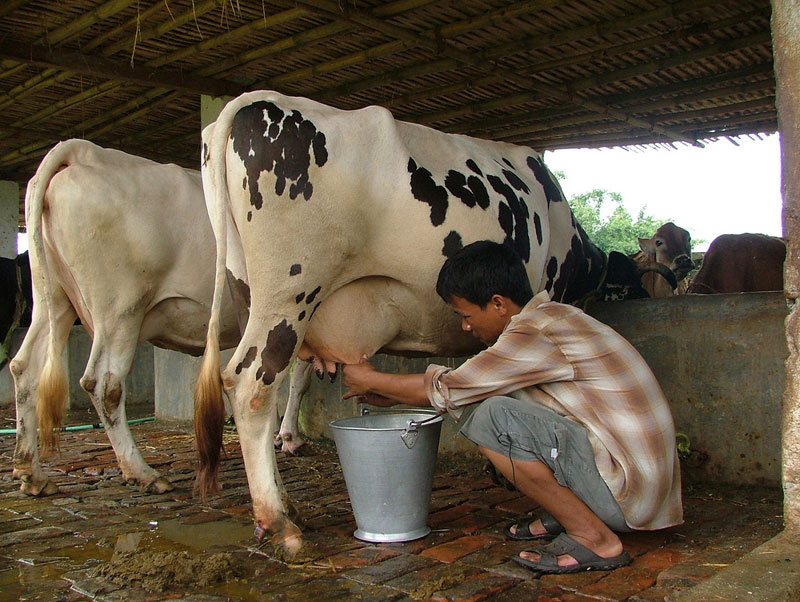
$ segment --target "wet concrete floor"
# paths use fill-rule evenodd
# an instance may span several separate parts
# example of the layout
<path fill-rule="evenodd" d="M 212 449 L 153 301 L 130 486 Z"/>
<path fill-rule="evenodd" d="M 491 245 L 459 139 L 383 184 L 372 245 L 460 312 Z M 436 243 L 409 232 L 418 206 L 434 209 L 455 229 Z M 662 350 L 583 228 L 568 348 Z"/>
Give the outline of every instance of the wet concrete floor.
<path fill-rule="evenodd" d="M 617 571 L 542 577 L 508 560 L 532 543 L 505 541 L 502 529 L 515 518 L 535 508 L 519 494 L 492 484 L 476 456 L 439 455 L 428 523 L 434 531 L 425 538 L 406 543 L 372 544 L 354 539 L 355 523 L 334 445 L 327 441 L 311 442 L 306 456 L 277 455 L 283 480 L 304 520 L 305 549 L 291 562 L 280 559 L 268 545 L 255 545 L 247 482 L 235 429 L 225 431 L 226 455 L 221 474 L 223 493 L 203 504 L 192 497 L 194 456 L 192 432 L 178 426 L 149 422 L 130 427 L 146 460 L 174 482 L 175 490 L 157 496 L 123 484 L 111 447 L 102 429 L 63 433 L 60 453 L 45 460 L 46 470 L 61 492 L 46 498 L 25 497 L 11 476 L 14 435 L 0 435 L 0 600 L 182 600 L 205 601 L 237 600 L 314 601 L 322 600 L 437 601 L 662 600 L 713 575 L 781 531 L 781 491 L 777 488 L 736 488 L 707 484 L 684 484 L 685 525 L 660 531 L 625 534 L 621 537 L 634 563 Z M 13 427 L 13 408 L 0 410 L 0 428 Z"/>

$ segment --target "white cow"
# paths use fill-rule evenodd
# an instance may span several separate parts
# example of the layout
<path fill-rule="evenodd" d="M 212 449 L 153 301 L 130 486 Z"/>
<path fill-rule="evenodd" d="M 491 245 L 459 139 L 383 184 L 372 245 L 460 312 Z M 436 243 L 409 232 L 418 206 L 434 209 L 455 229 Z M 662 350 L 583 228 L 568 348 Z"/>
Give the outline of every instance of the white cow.
<path fill-rule="evenodd" d="M 397 121 L 382 107 L 343 111 L 309 100 L 263 91 L 246 94 L 228 103 L 216 121 L 203 132 L 203 184 L 217 242 L 216 282 L 205 355 L 195 395 L 195 424 L 200 462 L 196 486 L 205 493 L 216 490 L 222 433 L 223 387 L 230 401 L 239 434 L 252 499 L 257 538 L 268 532 L 287 554 L 295 554 L 302 544 L 300 531 L 288 517 L 285 493 L 276 470 L 273 444 L 276 391 L 296 355 L 333 362 L 355 362 L 380 350 L 399 354 L 462 355 L 476 351 L 474 340 L 462 331 L 456 315 L 434 292 L 435 279 L 446 255 L 477 239 L 493 239 L 513 246 L 525 261 L 534 290 L 548 289 L 556 300 L 571 301 L 598 291 L 604 295 L 620 260 L 633 271 L 634 285 L 641 288 L 633 262 L 619 253 L 607 257 L 591 243 L 574 220 L 562 192 L 537 153 L 528 148 L 441 133 L 425 127 Z M 235 298 L 250 310 L 247 326 L 230 362 L 220 376 L 218 336 L 225 280 L 237 282 Z"/>
<path fill-rule="evenodd" d="M 77 315 L 93 338 L 89 360 L 80 383 L 89 394 L 109 436 L 124 477 L 130 482 L 159 492 L 170 489 L 172 485 L 144 461 L 131 436 L 125 414 L 125 376 L 129 373 L 137 341 L 147 341 L 164 348 L 200 355 L 204 347 L 213 288 L 214 240 L 204 203 L 200 172 L 162 164 L 80 140 L 60 142 L 46 155 L 26 190 L 26 221 L 31 242 L 30 253 L 34 301 L 32 323 L 20 349 L 10 365 L 16 388 L 17 442 L 14 457 L 14 475 L 22 480 L 22 491 L 36 496 L 57 491 L 40 468 L 36 431 L 38 413 L 44 447 L 53 447 L 68 399 L 62 352 Z M 219 317 L 222 346 L 231 347 L 239 341 L 239 328 L 229 302 Z"/>

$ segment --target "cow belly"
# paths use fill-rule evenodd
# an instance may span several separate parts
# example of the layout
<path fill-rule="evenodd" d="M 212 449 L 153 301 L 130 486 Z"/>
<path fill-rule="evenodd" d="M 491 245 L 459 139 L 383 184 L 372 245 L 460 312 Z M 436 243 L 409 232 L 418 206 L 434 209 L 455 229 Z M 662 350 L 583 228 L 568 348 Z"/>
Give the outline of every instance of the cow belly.
<path fill-rule="evenodd" d="M 198 356 L 202 354 L 205 347 L 207 325 L 207 317 L 210 312 L 208 305 L 187 298 L 174 297 L 161 300 L 145 315 L 140 332 L 140 341 L 148 341 L 159 347 Z M 239 339 L 238 328 L 220 333 L 220 346 L 225 349 L 235 346 Z"/>
<path fill-rule="evenodd" d="M 474 339 L 462 331 L 456 315 L 434 294 L 418 294 L 402 283 L 386 277 L 370 277 L 357 280 L 339 289 L 328 297 L 315 312 L 303 343 L 313 356 L 341 363 L 356 363 L 365 355 L 369 357 L 379 351 L 400 355 L 463 355 L 477 351 Z"/>

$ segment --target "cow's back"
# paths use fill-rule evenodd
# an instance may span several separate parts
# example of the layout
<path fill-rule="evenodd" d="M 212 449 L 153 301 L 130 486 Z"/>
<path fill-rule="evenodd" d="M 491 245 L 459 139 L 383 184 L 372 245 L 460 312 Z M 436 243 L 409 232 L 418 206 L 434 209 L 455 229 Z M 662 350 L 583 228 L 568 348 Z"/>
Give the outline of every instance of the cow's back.
<path fill-rule="evenodd" d="M 85 143 L 88 151 L 54 175 L 47 186 L 42 227 L 50 276 L 64 289 L 84 325 L 93 333 L 96 322 L 134 311 L 144 314 L 140 340 L 150 340 L 168 347 L 199 354 L 203 347 L 206 319 L 183 319 L 180 314 L 185 310 L 197 313 L 196 306 L 202 306 L 204 316 L 209 313 L 213 278 L 214 248 L 212 231 L 205 210 L 200 174 L 174 165 L 165 165 L 118 151 Z"/>
<path fill-rule="evenodd" d="M 303 98 L 289 98 L 273 92 L 257 92 L 240 97 L 225 148 L 227 189 L 232 217 L 247 259 L 246 279 L 252 291 L 251 304 L 275 305 L 276 293 L 294 281 L 287 277 L 297 265 L 307 283 L 288 297 L 286 304 L 319 288 L 315 301 L 322 301 L 354 283 L 370 277 L 397 284 L 385 288 L 413 300 L 405 338 L 422 337 L 436 341 L 423 350 L 429 353 L 447 353 L 451 345 L 464 352 L 458 320 L 435 292 L 436 276 L 446 257 L 475 240 L 489 239 L 511 245 L 525 261 L 533 289 L 556 291 L 558 299 L 567 285 L 558 281 L 565 258 L 581 245 L 566 200 L 537 153 L 528 148 L 442 133 L 423 126 L 396 121 L 387 110 L 376 106 L 345 112 Z"/>
<path fill-rule="evenodd" d="M 724 234 L 714 239 L 704 257 L 702 265 L 687 292 L 697 294 L 766 291 L 783 290 L 783 266 L 786 252 L 785 243 L 781 238 L 752 233 Z"/>

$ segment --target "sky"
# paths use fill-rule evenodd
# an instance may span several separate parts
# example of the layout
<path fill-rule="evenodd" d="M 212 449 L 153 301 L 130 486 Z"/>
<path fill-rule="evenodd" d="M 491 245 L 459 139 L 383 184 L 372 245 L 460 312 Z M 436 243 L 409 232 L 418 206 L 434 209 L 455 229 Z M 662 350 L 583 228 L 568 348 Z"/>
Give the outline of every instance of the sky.
<path fill-rule="evenodd" d="M 738 146 L 727 139 L 707 144 L 702 148 L 682 146 L 673 150 L 659 148 L 646 150 L 600 149 L 559 150 L 545 153 L 544 160 L 550 169 L 563 171 L 566 177 L 561 184 L 567 198 L 596 189 L 620 193 L 627 211 L 635 218 L 643 206 L 646 213 L 658 219 L 671 220 L 691 233 L 694 251 L 704 251 L 713 239 L 721 234 L 751 232 L 782 236 L 780 178 L 780 152 L 778 134 L 773 134 L 760 140 L 744 138 L 737 140 Z"/>
<path fill-rule="evenodd" d="M 671 220 L 689 231 L 694 242 L 693 251 L 705 251 L 712 240 L 720 234 L 750 232 L 781 236 L 780 156 L 778 135 L 774 134 L 759 140 L 743 137 L 737 141 L 738 146 L 727 139 L 708 144 L 702 149 L 683 145 L 673 150 L 659 148 L 645 150 L 599 149 L 562 150 L 544 153 L 545 162 L 551 170 L 564 172 L 566 178 L 560 182 L 567 198 L 598 188 L 620 194 L 629 213 L 635 218 L 644 206 L 645 213 L 658 219 Z M 18 241 L 18 253 L 28 249 L 24 235 Z"/>

